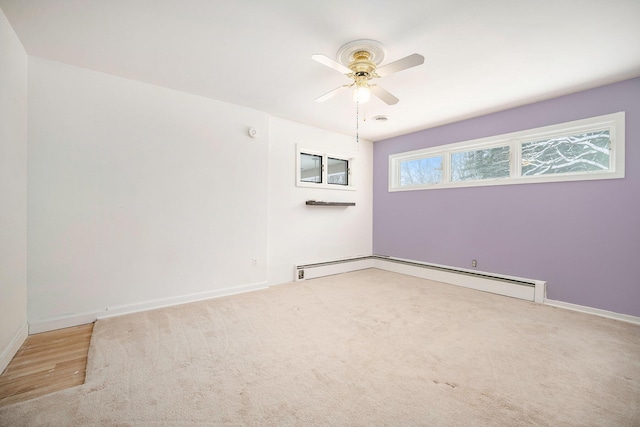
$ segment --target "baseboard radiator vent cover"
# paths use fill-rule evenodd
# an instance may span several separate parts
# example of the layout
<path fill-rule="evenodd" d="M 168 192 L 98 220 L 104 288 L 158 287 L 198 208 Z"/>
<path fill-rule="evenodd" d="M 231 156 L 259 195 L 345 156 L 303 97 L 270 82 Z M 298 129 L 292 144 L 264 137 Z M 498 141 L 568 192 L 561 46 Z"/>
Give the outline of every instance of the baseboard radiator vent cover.
<path fill-rule="evenodd" d="M 294 280 L 299 281 L 370 268 L 376 268 L 422 278 L 489 292 L 521 299 L 544 303 L 546 281 L 514 277 L 458 268 L 378 255 L 372 255 L 332 261 L 299 265 L 295 265 L 295 273 Z"/>
<path fill-rule="evenodd" d="M 295 265 L 295 281 L 305 280 L 337 274 L 360 270 L 374 267 L 374 256 L 362 256 L 352 258 L 332 261 L 300 265 Z"/>

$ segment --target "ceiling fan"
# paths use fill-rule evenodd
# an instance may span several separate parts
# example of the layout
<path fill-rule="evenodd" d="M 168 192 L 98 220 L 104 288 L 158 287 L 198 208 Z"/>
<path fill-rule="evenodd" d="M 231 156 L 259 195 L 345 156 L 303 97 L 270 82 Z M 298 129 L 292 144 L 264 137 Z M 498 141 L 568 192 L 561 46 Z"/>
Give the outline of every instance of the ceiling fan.
<path fill-rule="evenodd" d="M 361 39 L 344 44 L 338 51 L 337 56 L 339 62 L 335 61 L 324 55 L 320 54 L 312 54 L 312 59 L 344 74 L 353 81 L 349 84 L 343 85 L 315 99 L 316 102 L 322 102 L 331 98 L 344 88 L 353 88 L 354 101 L 361 103 L 368 102 L 371 92 L 387 104 L 392 106 L 400 100 L 379 85 L 372 83 L 373 79 L 380 78 L 424 63 L 424 57 L 419 54 L 413 54 L 401 59 L 387 64 L 378 69 L 378 65 L 384 60 L 384 51 L 381 43 L 374 40 Z"/>

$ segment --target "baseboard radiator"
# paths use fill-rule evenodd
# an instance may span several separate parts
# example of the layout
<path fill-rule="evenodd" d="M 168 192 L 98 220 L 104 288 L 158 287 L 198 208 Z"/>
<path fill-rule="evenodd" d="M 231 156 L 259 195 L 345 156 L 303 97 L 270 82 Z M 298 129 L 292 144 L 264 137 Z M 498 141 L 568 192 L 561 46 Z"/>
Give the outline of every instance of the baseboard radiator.
<path fill-rule="evenodd" d="M 374 256 L 363 256 L 354 258 L 309 264 L 295 266 L 295 280 L 299 281 L 354 271 L 370 268 L 374 268 Z"/>
<path fill-rule="evenodd" d="M 370 268 L 376 268 L 422 278 L 507 296 L 542 303 L 544 302 L 546 281 L 507 276 L 472 270 L 467 270 L 458 268 L 384 256 L 373 255 L 327 262 L 299 265 L 295 265 L 295 280 L 299 281 Z"/>

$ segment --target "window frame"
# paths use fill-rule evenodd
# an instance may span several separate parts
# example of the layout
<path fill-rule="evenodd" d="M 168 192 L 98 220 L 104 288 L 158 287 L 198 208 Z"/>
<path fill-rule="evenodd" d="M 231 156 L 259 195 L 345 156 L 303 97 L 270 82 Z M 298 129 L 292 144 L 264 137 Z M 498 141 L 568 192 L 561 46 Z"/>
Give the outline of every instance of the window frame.
<path fill-rule="evenodd" d="M 605 115 L 510 133 L 394 154 L 389 155 L 388 192 L 486 186 L 592 180 L 625 178 L 625 111 Z M 603 171 L 572 172 L 542 175 L 522 176 L 522 144 L 536 140 L 591 132 L 609 129 L 610 135 L 610 147 L 609 170 Z M 470 151 L 493 148 L 509 145 L 510 167 L 509 177 L 451 182 L 451 154 Z M 434 184 L 409 185 L 401 186 L 400 166 L 401 162 L 442 155 L 442 181 Z"/>
<path fill-rule="evenodd" d="M 332 152 L 324 152 L 313 149 L 308 149 L 298 145 L 296 147 L 296 186 L 300 187 L 341 190 L 356 190 L 353 177 L 354 158 L 343 154 L 336 154 Z M 302 181 L 301 172 L 301 154 L 313 155 L 322 157 L 321 183 Z M 329 158 L 347 162 L 347 184 L 329 183 Z"/>
<path fill-rule="evenodd" d="M 509 179 L 513 173 L 512 169 L 513 165 L 513 147 L 508 143 L 501 142 L 493 144 L 469 147 L 470 146 L 463 146 L 460 148 L 453 150 L 447 150 L 446 156 L 447 162 L 446 175 L 445 170 L 443 167 L 443 182 L 446 181 L 452 184 L 465 183 L 471 183 L 490 180 L 500 180 Z M 451 158 L 453 155 L 462 153 L 486 150 L 501 147 L 509 147 L 509 176 L 507 177 L 490 178 L 484 179 L 452 181 L 452 176 L 453 170 Z"/>
<path fill-rule="evenodd" d="M 298 180 L 306 184 L 311 184 L 316 185 L 325 183 L 324 174 L 323 172 L 325 167 L 325 160 L 323 156 L 318 153 L 312 153 L 308 150 L 306 151 L 301 151 L 298 155 L 298 164 L 299 162 L 298 171 Z M 302 155 L 312 156 L 320 159 L 320 172 L 319 174 L 320 182 L 305 180 L 304 181 L 301 173 L 302 161 Z"/>
<path fill-rule="evenodd" d="M 398 183 L 401 183 L 402 179 L 402 164 L 406 162 L 412 162 L 417 160 L 441 158 L 440 163 L 441 163 L 440 174 L 441 176 L 445 168 L 444 164 L 445 158 L 441 155 L 435 154 L 437 155 L 432 155 L 413 157 L 402 158 L 402 159 L 398 161 L 397 166 L 398 167 L 397 174 Z M 402 187 L 426 186 L 434 185 L 435 184 L 419 184 L 415 185 L 407 185 Z"/>

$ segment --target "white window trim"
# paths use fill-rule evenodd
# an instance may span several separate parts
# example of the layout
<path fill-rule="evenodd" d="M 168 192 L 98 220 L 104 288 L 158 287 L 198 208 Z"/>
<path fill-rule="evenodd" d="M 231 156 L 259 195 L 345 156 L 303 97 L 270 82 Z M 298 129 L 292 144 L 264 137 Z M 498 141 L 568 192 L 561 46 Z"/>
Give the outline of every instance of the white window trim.
<path fill-rule="evenodd" d="M 389 192 L 468 187 L 522 184 L 567 181 L 576 181 L 625 178 L 625 112 L 619 112 L 611 114 L 505 134 L 395 154 L 389 156 Z M 529 141 L 563 135 L 608 129 L 610 133 L 611 145 L 610 170 L 602 172 L 577 172 L 562 174 L 558 174 L 527 176 L 521 176 L 521 144 Z M 450 182 L 450 157 L 452 153 L 490 148 L 509 145 L 511 158 L 510 176 L 503 178 Z M 400 186 L 400 166 L 401 162 L 442 155 L 443 159 L 442 183 L 407 186 Z"/>
<path fill-rule="evenodd" d="M 337 154 L 322 152 L 317 150 L 305 148 L 299 145 L 296 145 L 296 186 L 300 187 L 313 188 L 356 191 L 354 180 L 354 158 L 343 154 Z M 320 156 L 322 157 L 323 166 L 322 173 L 322 183 L 305 182 L 301 180 L 301 164 L 300 155 L 301 153 Z M 328 183 L 328 159 L 330 158 L 348 161 L 348 184 L 346 185 Z"/>

